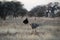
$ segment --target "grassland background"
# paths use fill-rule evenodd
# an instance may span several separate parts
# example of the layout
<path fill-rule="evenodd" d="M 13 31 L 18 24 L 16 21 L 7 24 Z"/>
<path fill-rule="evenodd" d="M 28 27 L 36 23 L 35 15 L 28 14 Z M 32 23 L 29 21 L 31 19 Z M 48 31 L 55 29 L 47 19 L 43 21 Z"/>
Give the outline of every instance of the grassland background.
<path fill-rule="evenodd" d="M 22 17 L 19 17 L 15 18 L 7 18 L 5 21 L 0 19 L 0 40 L 60 40 L 60 18 L 58 17 L 54 18 L 50 18 L 40 17 L 27 17 L 28 18 L 29 22 L 27 25 L 23 24 L 23 21 L 26 17 L 21 18 Z M 37 28 L 36 29 L 38 33 L 36 34 L 38 35 L 31 34 L 32 30 L 30 25 L 29 24 L 32 23 L 37 23 L 41 25 Z"/>

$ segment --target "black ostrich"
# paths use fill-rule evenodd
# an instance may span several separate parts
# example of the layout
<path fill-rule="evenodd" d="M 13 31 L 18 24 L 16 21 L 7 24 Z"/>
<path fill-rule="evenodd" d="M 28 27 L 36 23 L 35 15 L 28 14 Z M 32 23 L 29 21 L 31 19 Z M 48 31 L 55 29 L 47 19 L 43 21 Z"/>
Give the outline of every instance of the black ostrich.
<path fill-rule="evenodd" d="M 36 28 L 39 27 L 39 24 L 35 23 L 31 23 L 30 25 L 32 29 L 32 34 L 36 34 L 37 33 Z"/>
<path fill-rule="evenodd" d="M 23 21 L 24 24 L 28 24 L 29 22 L 27 18 Z"/>

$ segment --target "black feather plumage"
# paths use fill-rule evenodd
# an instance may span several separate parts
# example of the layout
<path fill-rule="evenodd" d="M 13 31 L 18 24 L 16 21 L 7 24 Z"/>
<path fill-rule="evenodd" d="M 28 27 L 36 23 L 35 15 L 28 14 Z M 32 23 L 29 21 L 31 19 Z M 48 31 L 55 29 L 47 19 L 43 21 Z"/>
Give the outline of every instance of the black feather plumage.
<path fill-rule="evenodd" d="M 26 18 L 23 22 L 24 24 L 28 24 L 28 19 Z"/>
<path fill-rule="evenodd" d="M 32 23 L 30 24 L 32 28 L 33 29 L 34 29 L 38 27 L 40 25 L 36 23 Z"/>

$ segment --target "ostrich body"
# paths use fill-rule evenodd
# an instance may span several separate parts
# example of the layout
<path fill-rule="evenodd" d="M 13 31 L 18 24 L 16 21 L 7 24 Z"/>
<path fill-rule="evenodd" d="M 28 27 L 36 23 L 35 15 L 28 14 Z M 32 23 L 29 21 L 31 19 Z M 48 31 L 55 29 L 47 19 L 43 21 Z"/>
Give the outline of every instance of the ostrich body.
<path fill-rule="evenodd" d="M 35 29 L 40 25 L 36 23 L 31 23 L 33 24 L 29 24 L 31 25 L 32 29 Z"/>
<path fill-rule="evenodd" d="M 35 23 L 31 23 L 30 25 L 32 29 L 32 34 L 37 34 L 36 28 L 39 27 L 39 24 Z"/>

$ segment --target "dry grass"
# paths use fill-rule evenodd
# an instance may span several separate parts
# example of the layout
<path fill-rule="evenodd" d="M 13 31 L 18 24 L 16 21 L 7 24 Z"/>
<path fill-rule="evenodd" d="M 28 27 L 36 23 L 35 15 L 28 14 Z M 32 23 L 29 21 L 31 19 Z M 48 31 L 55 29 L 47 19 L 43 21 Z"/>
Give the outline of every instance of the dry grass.
<path fill-rule="evenodd" d="M 18 18 L 8 20 L 10 19 L 8 19 L 4 21 L 2 19 L 0 22 L 0 40 L 60 40 L 60 19 L 58 18 L 43 18 L 45 17 L 39 18 L 37 16 L 35 21 L 35 17 L 30 18 L 32 17 L 30 17 L 28 18 L 29 22 L 30 23 L 26 25 L 22 23 L 25 18 L 26 17 L 22 18 L 18 17 Z M 38 33 L 37 35 L 31 34 L 32 30 L 29 24 L 33 22 L 35 23 L 39 23 L 41 25 L 36 29 Z"/>

